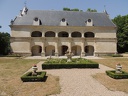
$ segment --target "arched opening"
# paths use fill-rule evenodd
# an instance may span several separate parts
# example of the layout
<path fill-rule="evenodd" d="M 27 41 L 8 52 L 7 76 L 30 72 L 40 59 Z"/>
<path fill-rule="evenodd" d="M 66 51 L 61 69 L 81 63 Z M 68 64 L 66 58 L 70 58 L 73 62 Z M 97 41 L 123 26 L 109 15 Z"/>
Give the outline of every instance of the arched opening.
<path fill-rule="evenodd" d="M 77 46 L 73 46 L 71 50 L 72 50 L 73 55 L 77 56 L 81 55 L 81 47 L 76 45 Z"/>
<path fill-rule="evenodd" d="M 42 37 L 42 32 L 38 31 L 34 31 L 33 33 L 32 31 L 31 37 Z"/>
<path fill-rule="evenodd" d="M 85 50 L 86 56 L 93 56 L 94 54 L 94 47 L 92 46 L 85 46 Z"/>
<path fill-rule="evenodd" d="M 95 37 L 94 33 L 92 32 L 86 32 L 84 35 L 84 37 Z"/>
<path fill-rule="evenodd" d="M 60 47 L 60 55 L 63 56 L 64 56 L 67 50 L 68 50 L 68 46 L 63 45 L 63 46 Z"/>
<path fill-rule="evenodd" d="M 55 32 L 51 31 L 49 31 L 45 33 L 45 37 L 55 37 Z"/>
<path fill-rule="evenodd" d="M 41 56 L 42 48 L 41 46 L 36 45 L 31 48 L 32 56 Z"/>
<path fill-rule="evenodd" d="M 73 37 L 81 37 L 81 33 L 79 32 L 74 32 L 70 35 Z"/>
<path fill-rule="evenodd" d="M 54 56 L 55 54 L 55 47 L 51 45 L 49 45 L 45 47 L 45 50 L 46 54 L 45 52 L 46 56 Z"/>
<path fill-rule="evenodd" d="M 58 37 L 68 37 L 69 36 L 68 32 L 66 32 L 62 31 L 64 32 L 59 32 Z"/>

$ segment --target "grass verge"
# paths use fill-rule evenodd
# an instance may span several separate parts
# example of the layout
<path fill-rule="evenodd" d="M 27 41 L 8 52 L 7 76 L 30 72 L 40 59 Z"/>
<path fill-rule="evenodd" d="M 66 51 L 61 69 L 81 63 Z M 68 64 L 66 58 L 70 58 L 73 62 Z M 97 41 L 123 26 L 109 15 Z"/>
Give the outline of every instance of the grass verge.
<path fill-rule="evenodd" d="M 128 94 L 128 79 L 123 79 L 117 80 L 110 77 L 106 75 L 105 71 L 104 73 L 99 73 L 93 76 L 93 77 L 106 87 L 110 90 L 116 91 L 120 91 L 127 92 Z M 112 58 L 98 59 L 93 59 L 92 61 L 98 62 L 99 64 L 103 64 L 104 65 L 115 69 L 116 68 L 116 64 L 120 63 L 122 66 L 122 70 L 128 72 L 128 59 L 126 58 L 116 58 L 112 57 L 114 58 L 110 57 Z"/>
<path fill-rule="evenodd" d="M 108 76 L 104 73 L 98 73 L 95 75 L 93 75 L 93 77 L 108 89 L 112 91 L 120 91 L 128 93 L 128 79 L 117 79 L 119 80 L 115 79 L 114 79 Z"/>
<path fill-rule="evenodd" d="M 39 60 L 31 60 L 11 58 L 11 60 L 8 56 L 8 58 L 3 57 L 5 58 L 0 58 L 0 71 L 1 69 L 0 74 L 0 96 L 2 95 L 3 96 L 3 95 L 8 96 L 45 96 L 51 94 L 56 94 L 60 92 L 59 79 L 58 77 L 50 75 L 47 75 L 47 79 L 46 82 L 22 82 L 20 78 L 23 74 L 25 72 L 30 68 L 34 65 L 32 64 L 36 64 L 41 61 Z"/>

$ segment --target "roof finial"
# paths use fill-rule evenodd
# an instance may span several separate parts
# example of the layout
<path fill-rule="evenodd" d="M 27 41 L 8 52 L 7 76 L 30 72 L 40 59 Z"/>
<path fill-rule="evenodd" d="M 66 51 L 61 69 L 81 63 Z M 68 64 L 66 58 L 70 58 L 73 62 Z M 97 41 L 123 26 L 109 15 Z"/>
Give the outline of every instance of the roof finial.
<path fill-rule="evenodd" d="M 21 11 L 20 16 L 22 16 L 26 14 L 27 14 L 28 9 L 26 5 L 27 5 L 27 0 L 25 0 L 24 5 L 24 7 Z"/>
<path fill-rule="evenodd" d="M 24 4 L 26 8 L 27 2 L 27 0 L 25 0 Z"/>
<path fill-rule="evenodd" d="M 104 5 L 104 11 L 102 11 L 108 15 L 107 11 L 106 10 L 106 5 Z"/>
<path fill-rule="evenodd" d="M 106 5 L 104 5 L 104 10 L 106 10 Z"/>

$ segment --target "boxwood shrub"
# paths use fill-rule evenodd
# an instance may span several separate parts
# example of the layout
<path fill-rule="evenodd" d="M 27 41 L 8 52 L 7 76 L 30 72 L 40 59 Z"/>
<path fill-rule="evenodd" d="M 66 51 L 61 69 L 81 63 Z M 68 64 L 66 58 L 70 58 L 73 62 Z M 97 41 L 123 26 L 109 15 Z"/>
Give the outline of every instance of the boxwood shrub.
<path fill-rule="evenodd" d="M 45 76 L 46 76 L 46 72 L 44 71 L 42 72 L 37 72 L 37 76 L 32 76 L 32 72 L 28 72 L 21 77 L 21 79 L 23 82 L 36 81 L 43 81 Z"/>
<path fill-rule="evenodd" d="M 43 69 L 55 69 L 70 68 L 99 68 L 99 64 L 90 60 L 79 58 L 75 59 L 71 59 L 73 60 L 71 62 L 67 62 L 67 59 L 50 59 L 43 63 L 42 66 Z"/>
<path fill-rule="evenodd" d="M 116 73 L 116 71 L 114 70 L 108 70 L 110 71 L 106 71 L 106 74 L 111 77 L 115 79 L 127 79 L 128 77 L 128 73 L 124 71 L 121 72 L 123 73 Z"/>

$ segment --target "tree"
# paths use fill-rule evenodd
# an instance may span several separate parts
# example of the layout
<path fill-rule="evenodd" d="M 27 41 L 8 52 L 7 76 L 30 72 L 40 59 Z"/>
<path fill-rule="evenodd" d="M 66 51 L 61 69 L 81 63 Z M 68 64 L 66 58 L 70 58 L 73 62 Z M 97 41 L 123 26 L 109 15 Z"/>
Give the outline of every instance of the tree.
<path fill-rule="evenodd" d="M 96 11 L 98 10 L 89 8 L 88 7 L 87 12 L 98 12 Z"/>
<path fill-rule="evenodd" d="M 9 53 L 10 49 L 10 34 L 8 33 L 1 33 L 0 31 L 0 54 L 3 55 L 7 55 Z"/>
<path fill-rule="evenodd" d="M 70 8 L 63 8 L 63 11 L 70 11 Z"/>
<path fill-rule="evenodd" d="M 83 11 L 78 9 L 78 8 L 71 9 L 66 7 L 62 9 L 64 10 L 62 11 Z"/>
<path fill-rule="evenodd" d="M 84 11 L 77 8 L 71 9 L 66 7 L 62 9 L 64 10 L 62 11 Z M 96 11 L 98 10 L 89 8 L 88 7 L 87 12 L 98 12 Z"/>
<path fill-rule="evenodd" d="M 128 15 L 124 16 L 119 15 L 112 20 L 117 26 L 117 50 L 119 53 L 128 52 L 128 47 L 127 49 L 128 45 Z"/>
<path fill-rule="evenodd" d="M 79 9 L 75 8 L 73 9 L 69 9 L 72 11 L 79 11 Z"/>

